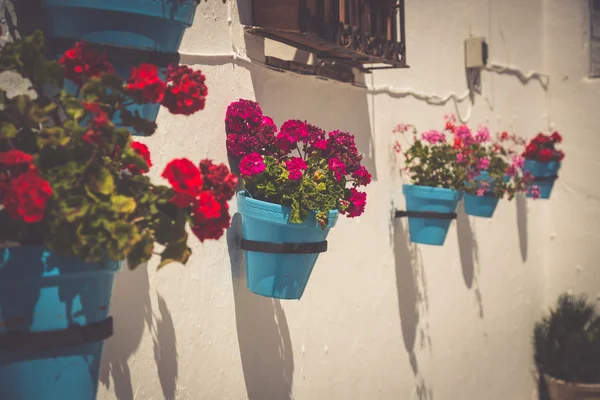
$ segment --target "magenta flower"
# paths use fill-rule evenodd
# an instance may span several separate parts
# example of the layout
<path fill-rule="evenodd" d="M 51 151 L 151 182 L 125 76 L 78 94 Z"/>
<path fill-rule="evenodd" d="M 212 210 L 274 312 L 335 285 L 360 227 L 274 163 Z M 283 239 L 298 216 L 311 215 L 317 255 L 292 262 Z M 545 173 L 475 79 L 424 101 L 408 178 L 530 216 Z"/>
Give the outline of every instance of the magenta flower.
<path fill-rule="evenodd" d="M 299 120 L 288 120 L 281 126 L 280 131 L 285 134 L 287 138 L 295 144 L 300 141 L 306 141 L 309 136 L 309 132 L 307 127 L 305 123 Z"/>
<path fill-rule="evenodd" d="M 307 164 L 302 158 L 298 157 L 292 157 L 286 162 L 286 166 L 289 172 L 289 180 L 298 180 L 302 178 L 303 171 L 307 169 Z"/>
<path fill-rule="evenodd" d="M 522 169 L 524 166 L 525 159 L 522 157 L 518 155 L 517 155 L 513 157 L 512 164 L 516 169 Z"/>
<path fill-rule="evenodd" d="M 366 193 L 357 191 L 355 188 L 350 188 L 347 196 L 348 206 L 344 213 L 350 218 L 358 217 L 363 214 L 366 204 Z"/>
<path fill-rule="evenodd" d="M 361 166 L 360 168 L 352 173 L 352 177 L 354 178 L 356 186 L 364 186 L 368 185 L 371 181 L 371 175 L 368 171 L 365 166 Z"/>
<path fill-rule="evenodd" d="M 539 186 L 535 185 L 529 189 L 529 193 L 533 198 L 534 200 L 540 198 L 541 194 L 541 192 Z"/>
<path fill-rule="evenodd" d="M 475 142 L 479 143 L 483 143 L 489 141 L 490 139 L 490 134 L 488 128 L 484 126 L 480 126 L 475 137 Z"/>
<path fill-rule="evenodd" d="M 261 173 L 265 170 L 265 166 L 263 157 L 259 153 L 254 152 L 243 157 L 239 165 L 241 175 L 248 177 L 252 177 Z"/>
<path fill-rule="evenodd" d="M 335 157 L 331 157 L 328 161 L 329 170 L 334 173 L 335 178 L 339 182 L 347 173 L 346 169 L 346 165 L 339 159 Z"/>
<path fill-rule="evenodd" d="M 422 135 L 422 139 L 430 143 L 431 144 L 441 143 L 445 143 L 445 136 L 441 133 L 440 132 L 435 130 L 430 130 L 432 131 L 424 132 Z"/>
<path fill-rule="evenodd" d="M 488 169 L 490 163 L 488 159 L 484 157 L 478 159 L 477 162 L 476 168 L 480 170 L 487 170 L 487 167 Z"/>
<path fill-rule="evenodd" d="M 465 125 L 460 125 L 460 126 L 456 128 L 454 133 L 456 137 L 457 138 L 466 146 L 470 146 L 473 142 L 473 138 L 472 133 L 469 127 Z"/>
<path fill-rule="evenodd" d="M 456 155 L 456 159 L 458 163 L 464 163 L 466 160 L 466 158 L 464 154 L 463 153 L 459 153 Z"/>
<path fill-rule="evenodd" d="M 467 178 L 468 180 L 472 180 L 479 176 L 480 176 L 481 173 L 480 170 L 472 169 L 467 172 Z"/>

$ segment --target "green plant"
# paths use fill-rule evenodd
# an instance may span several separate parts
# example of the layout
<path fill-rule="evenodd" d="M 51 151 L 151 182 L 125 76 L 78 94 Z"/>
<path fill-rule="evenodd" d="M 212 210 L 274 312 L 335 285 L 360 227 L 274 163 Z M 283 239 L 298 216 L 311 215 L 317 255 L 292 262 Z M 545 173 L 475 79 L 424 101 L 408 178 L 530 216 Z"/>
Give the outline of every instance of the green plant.
<path fill-rule="evenodd" d="M 235 157 L 244 156 L 239 163 L 241 175 L 244 179 L 245 187 L 252 197 L 256 199 L 291 207 L 290 222 L 301 223 L 308 217 L 309 213 L 316 212 L 316 218 L 323 229 L 328 225 L 328 211 L 337 210 L 351 218 L 360 216 L 364 211 L 366 204 L 366 193 L 357 191 L 356 187 L 369 185 L 372 177 L 361 163 L 362 157 L 358 152 L 352 134 L 338 131 L 327 132 L 315 126 L 298 120 L 287 120 L 275 136 L 277 129 L 270 118 L 264 116 L 257 103 L 245 99 L 231 104 L 228 109 L 226 119 L 227 144 L 229 156 Z"/>
<path fill-rule="evenodd" d="M 585 296 L 576 296 L 563 294 L 559 297 L 556 308 L 550 310 L 548 315 L 535 325 L 534 332 L 534 358 L 540 372 L 555 378 L 574 383 L 600 383 L 600 318 L 597 312 L 595 304 L 591 303 Z"/>
<path fill-rule="evenodd" d="M 43 245 L 61 255 L 77 257 L 85 261 L 99 261 L 107 257 L 113 260 L 127 260 L 131 268 L 148 260 L 154 252 L 155 242 L 163 246 L 160 266 L 173 261 L 185 263 L 191 254 L 186 226 L 201 240 L 218 238 L 229 224 L 227 201 L 233 196 L 237 180 L 224 165 L 215 165 L 208 159 L 197 165 L 186 159 L 172 160 L 161 174 L 172 186 L 154 185 L 144 173 L 152 166 L 147 146 L 132 140 L 131 128 L 151 136 L 157 126 L 127 108 L 133 104 L 162 102 L 172 113 L 188 114 L 204 108 L 204 77 L 186 67 L 171 68 L 167 82 L 160 80 L 155 66 L 144 64 L 134 69 L 128 80 L 114 74 L 112 66 L 104 57 L 91 51 L 82 43 L 67 51 L 60 63 L 44 59 L 44 36 L 38 32 L 31 36 L 3 47 L 0 54 L 0 74 L 14 74 L 27 84 L 28 93 L 14 95 L 0 89 L 0 239 L 0 243 L 7 241 L 30 245 Z M 48 90 L 48 86 L 62 88 L 65 75 L 79 85 L 78 97 L 64 91 Z"/>

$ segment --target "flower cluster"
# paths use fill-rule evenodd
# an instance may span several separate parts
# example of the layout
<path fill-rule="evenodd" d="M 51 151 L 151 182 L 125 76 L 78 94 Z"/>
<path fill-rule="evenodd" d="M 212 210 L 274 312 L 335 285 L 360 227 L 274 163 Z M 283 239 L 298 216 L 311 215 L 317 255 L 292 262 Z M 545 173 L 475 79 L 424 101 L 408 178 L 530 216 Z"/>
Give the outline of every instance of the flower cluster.
<path fill-rule="evenodd" d="M 162 177 L 168 180 L 175 192 L 170 201 L 178 207 L 189 211 L 192 219 L 192 231 L 202 242 L 207 239 L 217 239 L 221 237 L 225 229 L 229 226 L 230 220 L 227 201 L 234 195 L 237 184 L 237 177 L 229 172 L 228 168 L 224 164 L 216 165 L 209 160 L 203 160 L 198 167 L 187 158 L 172 160 L 164 169 Z"/>
<path fill-rule="evenodd" d="M 186 115 L 203 108 L 206 91 L 203 74 L 185 67 L 171 67 L 165 82 L 156 66 L 145 64 L 133 69 L 128 79 L 116 75 L 104 56 L 91 52 L 83 42 L 67 51 L 60 61 L 45 61 L 43 34 L 39 33 L 7 44 L 0 49 L 0 72 L 9 71 L 19 74 L 32 83 L 28 93 L 9 98 L 0 88 L 0 241 L 44 246 L 58 255 L 78 258 L 86 262 L 99 262 L 108 259 L 127 262 L 131 269 L 147 261 L 155 254 L 155 244 L 161 244 L 159 268 L 170 262 L 186 263 L 192 253 L 188 243 L 188 226 L 201 241 L 219 238 L 231 222 L 227 202 L 234 194 L 238 179 L 223 165 L 217 165 L 206 159 L 196 166 L 187 159 L 177 159 L 168 164 L 162 174 L 172 185 L 155 185 L 146 174 L 152 166 L 150 151 L 146 145 L 132 140 L 131 128 L 148 135 L 154 133 L 156 124 L 129 110 L 128 106 L 149 103 L 162 103 L 174 113 Z M 76 95 L 60 90 L 46 90 L 48 85 L 61 85 L 65 74 L 79 85 Z M 21 59 L 41 60 L 34 68 L 23 68 Z"/>
<path fill-rule="evenodd" d="M 10 150 L 6 152 L 0 152 L 0 202 L 13 220 L 19 220 L 29 223 L 38 223 L 43 219 L 45 212 L 47 202 L 51 199 L 53 192 L 49 182 L 40 177 L 37 167 L 34 166 L 32 156 L 19 150 Z"/>
<path fill-rule="evenodd" d="M 264 116 L 257 103 L 245 100 L 241 100 L 229 106 L 226 119 L 227 141 L 229 154 L 233 156 L 242 156 L 239 166 L 246 188 L 254 198 L 292 207 L 291 222 L 298 223 L 304 221 L 311 212 L 317 212 L 316 217 L 323 228 L 328 224 L 327 213 L 332 210 L 338 210 L 349 217 L 357 217 L 363 214 L 366 204 L 366 193 L 358 191 L 357 187 L 369 185 L 372 177 L 365 167 L 361 165 L 362 157 L 358 151 L 352 134 L 336 130 L 328 133 L 316 126 L 300 120 L 287 120 L 278 131 L 271 119 Z"/>
<path fill-rule="evenodd" d="M 536 137 L 532 139 L 526 147 L 522 155 L 525 159 L 532 160 L 536 160 L 540 162 L 545 163 L 552 161 L 562 161 L 564 158 L 564 152 L 555 148 L 555 145 L 562 142 L 562 136 L 557 132 L 555 132 L 550 135 L 544 135 L 543 133 L 539 133 Z"/>
<path fill-rule="evenodd" d="M 226 142 L 228 154 L 232 157 L 241 157 L 256 151 L 257 152 L 264 155 L 272 155 L 276 149 L 274 146 L 277 128 L 272 119 L 264 115 L 258 103 L 248 100 L 240 99 L 239 101 L 233 102 L 228 106 L 226 114 L 225 123 L 227 137 Z"/>
<path fill-rule="evenodd" d="M 169 66 L 166 76 L 166 81 L 161 78 L 159 70 L 156 65 L 144 63 L 131 68 L 130 75 L 123 89 L 128 91 L 136 100 L 138 104 L 151 103 L 160 103 L 173 114 L 190 115 L 204 108 L 208 90 L 205 84 L 206 77 L 199 71 L 195 71 L 186 66 Z M 65 69 L 65 77 L 82 86 L 88 79 L 105 74 L 114 74 L 115 70 L 104 54 L 100 54 L 92 49 L 84 42 L 77 42 L 72 49 L 67 50 L 59 62 Z"/>
<path fill-rule="evenodd" d="M 480 125 L 476 131 L 464 124 L 458 124 L 454 115 L 445 116 L 445 128 L 441 131 L 433 130 L 422 133 L 419 138 L 413 126 L 413 142 L 405 153 L 405 169 L 413 183 L 417 185 L 448 188 L 482 196 L 488 193 L 500 198 L 506 194 L 511 200 L 517 192 L 532 190 L 534 194 L 537 188 L 531 186 L 532 176 L 523 170 L 524 160 L 520 154 L 525 141 L 517 136 L 503 132 L 493 137 L 486 126 Z M 400 125 L 393 131 L 404 134 L 410 129 L 411 125 Z M 394 147 L 397 153 L 403 152 L 398 141 Z"/>

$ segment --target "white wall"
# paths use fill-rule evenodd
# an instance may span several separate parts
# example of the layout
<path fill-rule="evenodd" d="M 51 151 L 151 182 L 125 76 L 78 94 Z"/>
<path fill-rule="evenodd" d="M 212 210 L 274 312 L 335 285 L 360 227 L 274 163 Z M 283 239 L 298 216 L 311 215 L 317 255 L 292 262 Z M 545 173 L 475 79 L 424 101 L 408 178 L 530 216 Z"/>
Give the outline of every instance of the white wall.
<path fill-rule="evenodd" d="M 239 98 L 255 99 L 278 124 L 290 118 L 306 119 L 325 128 L 353 131 L 375 181 L 368 189 L 368 209 L 361 219 L 341 219 L 329 236 L 330 250 L 320 257 L 302 301 L 274 301 L 251 294 L 245 288 L 243 257 L 235 245 L 240 235 L 240 218 L 236 216 L 226 238 L 201 245 L 193 239 L 194 254 L 186 267 L 172 265 L 156 273 L 154 259 L 147 268 L 119 273 L 113 297 L 115 335 L 106 342 L 98 399 L 286 400 L 412 399 L 425 400 L 515 400 L 536 398 L 530 346 L 532 327 L 544 308 L 564 289 L 595 291 L 600 281 L 596 268 L 600 189 L 595 186 L 600 165 L 594 156 L 600 140 L 592 129 L 600 120 L 598 83 L 586 80 L 586 5 L 584 0 L 407 0 L 408 69 L 381 71 L 364 77 L 369 85 L 411 89 L 443 96 L 451 92 L 462 94 L 466 89 L 462 41 L 471 33 L 487 37 L 491 61 L 549 73 L 551 81 L 548 93 L 536 79 L 526 82 L 513 73 L 482 72 L 482 94 L 456 105 L 461 116 L 471 116 L 470 124 L 487 123 L 492 130 L 508 129 L 529 138 L 552 124 L 564 134 L 567 159 L 551 201 L 502 201 L 492 220 L 472 218 L 461 212 L 442 248 L 409 244 L 404 221 L 391 219 L 394 208 L 403 208 L 401 183 L 390 147 L 393 127 L 398 123 L 413 123 L 423 130 L 441 126 L 443 114 L 456 112 L 454 102 L 434 106 L 410 96 L 379 94 L 361 88 L 268 70 L 223 56 L 211 58 L 205 54 L 262 53 L 263 42 L 243 34 L 237 9 L 246 10 L 249 0 L 225 3 L 216 0 L 199 3 L 194 26 L 188 31 L 181 48 L 184 58 L 207 74 L 210 96 L 205 110 L 186 119 L 160 112 L 157 135 L 143 140 L 149 145 L 155 167 L 150 171 L 157 181 L 164 165 L 175 156 L 197 160 L 207 157 L 226 163 L 223 120 L 228 103 Z"/>

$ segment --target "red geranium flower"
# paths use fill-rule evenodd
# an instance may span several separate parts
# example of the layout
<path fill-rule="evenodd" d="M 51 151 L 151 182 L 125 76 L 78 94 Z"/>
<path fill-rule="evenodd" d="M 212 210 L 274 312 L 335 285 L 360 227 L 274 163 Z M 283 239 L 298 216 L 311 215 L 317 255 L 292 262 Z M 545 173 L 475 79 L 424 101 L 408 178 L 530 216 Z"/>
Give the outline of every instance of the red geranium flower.
<path fill-rule="evenodd" d="M 209 190 L 206 190 L 199 193 L 195 206 L 194 213 L 194 218 L 197 222 L 201 222 L 205 219 L 214 219 L 219 218 L 221 214 L 221 210 L 222 206 L 217 200 L 213 192 Z"/>
<path fill-rule="evenodd" d="M 558 160 L 558 161 L 562 161 L 563 160 L 565 156 L 564 152 L 559 150 L 558 152 L 557 150 L 556 156 Z"/>
<path fill-rule="evenodd" d="M 16 220 L 22 220 L 28 223 L 35 223 L 39 222 L 43 219 L 47 202 L 51 197 L 53 192 L 49 183 L 45 180 L 41 178 L 35 170 L 31 170 L 26 173 L 22 174 L 15 179 L 11 180 L 11 184 L 4 196 L 4 200 L 3 204 L 11 217 Z"/>
<path fill-rule="evenodd" d="M 186 66 L 182 66 L 174 67 L 170 66 L 167 77 L 168 85 L 162 101 L 162 105 L 168 108 L 171 113 L 176 114 L 190 115 L 200 110 L 204 109 L 206 96 L 209 92 L 205 84 L 205 76 L 199 71 L 194 71 L 190 68 Z"/>
<path fill-rule="evenodd" d="M 158 69 L 155 65 L 149 64 L 142 64 L 137 68 L 131 68 L 131 75 L 128 81 L 128 89 L 133 92 L 140 92 L 143 100 L 147 102 L 154 103 L 161 102 L 163 98 L 166 84 L 158 75 Z"/>
<path fill-rule="evenodd" d="M 115 71 L 112 65 L 107 60 L 105 55 L 97 53 L 89 48 L 87 44 L 81 41 L 76 43 L 74 47 L 66 51 L 58 62 L 65 67 L 65 77 L 80 85 L 84 78 L 95 77 L 105 73 L 114 73 Z"/>
<path fill-rule="evenodd" d="M 548 149 L 541 149 L 538 154 L 537 157 L 538 161 L 543 162 L 548 162 L 552 160 L 553 154 L 552 150 Z"/>
<path fill-rule="evenodd" d="M 551 138 L 554 143 L 561 143 L 562 141 L 562 137 L 559 133 L 559 132 L 556 131 L 552 133 Z"/>
<path fill-rule="evenodd" d="M 147 167 L 146 169 L 139 169 L 134 164 L 127 166 L 127 169 L 133 174 L 140 174 L 147 173 L 152 165 L 150 154 L 148 147 L 145 144 L 135 141 L 131 143 L 131 148 L 146 161 Z"/>
<path fill-rule="evenodd" d="M 203 185 L 203 179 L 197 166 L 187 159 L 183 158 L 184 159 L 175 159 L 168 163 L 161 176 L 169 181 L 177 195 L 171 200 L 177 204 L 181 204 L 180 200 L 193 200 L 199 193 L 202 189 Z"/>
<path fill-rule="evenodd" d="M 541 133 L 539 133 L 534 139 L 533 141 L 538 144 L 543 144 L 548 142 L 549 141 L 549 137 Z"/>
<path fill-rule="evenodd" d="M 534 158 L 539 148 L 538 147 L 535 143 L 532 142 L 528 144 L 524 153 L 523 152 L 523 157 L 531 159 L 532 158 Z"/>
<path fill-rule="evenodd" d="M 10 166 L 14 166 L 19 165 L 32 163 L 33 160 L 32 156 L 19 150 L 12 150 L 0 153 L 0 165 Z"/>

